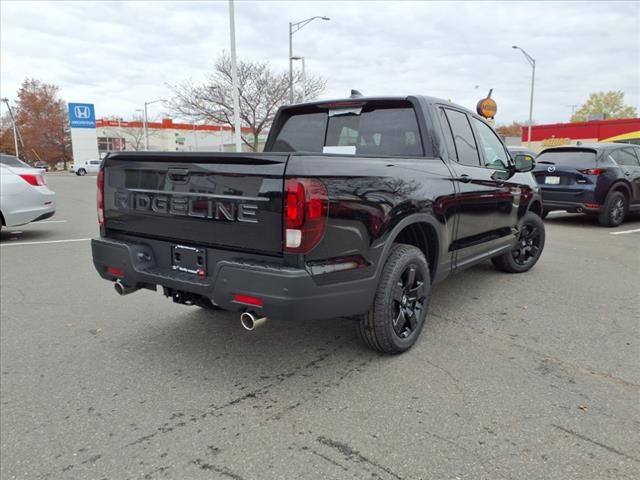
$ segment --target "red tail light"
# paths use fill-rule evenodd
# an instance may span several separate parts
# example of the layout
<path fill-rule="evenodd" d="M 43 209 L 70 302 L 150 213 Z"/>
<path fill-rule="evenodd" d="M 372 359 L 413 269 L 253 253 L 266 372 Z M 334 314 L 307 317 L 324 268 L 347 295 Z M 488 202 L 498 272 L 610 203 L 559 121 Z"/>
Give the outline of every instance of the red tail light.
<path fill-rule="evenodd" d="M 606 172 L 606 169 L 600 168 L 595 168 L 593 169 L 578 169 L 579 172 L 586 175 L 591 175 L 598 176 Z"/>
<path fill-rule="evenodd" d="M 247 295 L 239 294 L 235 294 L 233 298 L 234 302 L 236 302 L 250 305 L 254 306 L 261 307 L 263 306 L 263 302 L 260 298 Z"/>
<path fill-rule="evenodd" d="M 305 178 L 292 178 L 285 181 L 284 234 L 285 238 L 284 251 L 288 253 L 306 253 L 313 249 L 321 240 L 325 230 L 328 207 L 328 193 L 324 184 L 317 179 Z"/>
<path fill-rule="evenodd" d="M 97 189 L 96 198 L 97 214 L 99 225 L 102 226 L 104 225 L 104 170 L 100 169 L 98 173 L 97 180 Z"/>
<path fill-rule="evenodd" d="M 111 266 L 107 266 L 106 269 L 106 273 L 120 278 L 124 277 L 124 270 L 120 268 Z"/>
<path fill-rule="evenodd" d="M 46 183 L 43 176 L 39 174 L 20 174 L 19 176 L 28 183 L 33 186 L 41 186 L 46 185 Z"/>

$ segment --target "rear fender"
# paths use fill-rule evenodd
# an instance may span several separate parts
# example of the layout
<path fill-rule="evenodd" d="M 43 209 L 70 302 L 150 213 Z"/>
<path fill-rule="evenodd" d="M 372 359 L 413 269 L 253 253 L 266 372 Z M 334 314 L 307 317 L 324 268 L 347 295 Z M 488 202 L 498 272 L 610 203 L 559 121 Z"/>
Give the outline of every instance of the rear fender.
<path fill-rule="evenodd" d="M 443 244 L 443 227 L 435 218 L 427 214 L 414 214 L 403 219 L 390 231 L 386 238 L 376 269 L 376 281 L 379 280 L 382 270 L 391 249 L 394 243 L 402 231 L 407 227 L 413 224 L 424 223 L 428 224 L 434 230 L 437 243 L 435 246 L 435 254 L 431 264 L 429 265 L 431 272 L 433 281 L 440 280 L 450 272 L 450 263 L 444 258 L 448 253 L 448 251 L 442 252 Z"/>

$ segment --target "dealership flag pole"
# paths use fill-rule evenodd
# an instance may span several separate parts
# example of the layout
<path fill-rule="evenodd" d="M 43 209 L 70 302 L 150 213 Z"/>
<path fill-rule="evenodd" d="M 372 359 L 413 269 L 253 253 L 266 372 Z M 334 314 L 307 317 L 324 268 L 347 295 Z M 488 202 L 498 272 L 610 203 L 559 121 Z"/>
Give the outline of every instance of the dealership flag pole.
<path fill-rule="evenodd" d="M 231 54 L 232 82 L 232 89 L 234 117 L 234 139 L 236 152 L 241 152 L 241 131 L 239 111 L 239 97 L 238 80 L 236 62 L 235 26 L 234 13 L 234 0 L 229 0 L 229 12 L 230 32 Z"/>

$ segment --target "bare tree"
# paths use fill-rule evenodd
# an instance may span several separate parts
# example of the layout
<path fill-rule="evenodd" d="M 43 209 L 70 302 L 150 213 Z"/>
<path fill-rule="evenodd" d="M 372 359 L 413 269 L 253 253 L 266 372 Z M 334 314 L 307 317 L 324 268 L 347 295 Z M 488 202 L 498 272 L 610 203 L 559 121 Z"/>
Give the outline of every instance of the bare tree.
<path fill-rule="evenodd" d="M 140 123 L 140 127 L 130 125 L 115 127 L 108 127 L 103 129 L 104 133 L 109 137 L 114 137 L 123 138 L 126 143 L 126 150 L 141 151 L 145 149 L 145 136 L 143 118 L 142 116 L 135 116 L 131 122 L 121 122 L 124 123 Z M 154 129 L 148 127 L 148 134 L 150 139 L 157 136 L 158 132 Z M 112 121 L 121 121 L 119 118 L 107 118 Z"/>
<path fill-rule="evenodd" d="M 240 117 L 242 128 L 248 128 L 251 133 L 242 135 L 242 141 L 253 150 L 257 150 L 259 135 L 270 127 L 278 108 L 288 103 L 289 87 L 288 72 L 274 72 L 266 62 L 239 61 L 237 65 L 240 103 Z M 175 95 L 168 105 L 169 110 L 176 115 L 197 121 L 212 121 L 233 127 L 233 114 L 231 61 L 228 54 L 224 53 L 216 60 L 213 72 L 206 77 L 205 81 L 200 83 L 190 80 L 171 86 Z M 308 75 L 303 85 L 305 98 L 314 99 L 325 90 L 326 80 L 321 77 L 312 77 Z M 301 72 L 294 75 L 294 85 L 302 84 Z M 303 92 L 299 91 L 295 95 L 297 102 L 302 100 Z"/>

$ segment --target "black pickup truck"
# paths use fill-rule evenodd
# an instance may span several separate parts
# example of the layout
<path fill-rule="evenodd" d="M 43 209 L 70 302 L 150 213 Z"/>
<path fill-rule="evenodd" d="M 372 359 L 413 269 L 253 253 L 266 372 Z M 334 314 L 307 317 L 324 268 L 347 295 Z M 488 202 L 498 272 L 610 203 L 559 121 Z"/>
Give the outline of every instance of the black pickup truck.
<path fill-rule="evenodd" d="M 159 286 L 177 303 L 239 312 L 244 328 L 251 329 L 272 317 L 291 320 L 343 317 L 357 318 L 361 335 L 367 346 L 388 354 L 404 352 L 414 344 L 426 321 L 431 285 L 466 267 L 491 258 L 496 267 L 507 272 L 527 272 L 540 258 L 545 238 L 540 192 L 531 172 L 534 166 L 532 157 L 511 158 L 500 139 L 481 117 L 447 101 L 421 96 L 369 98 L 354 96 L 348 99 L 287 106 L 278 111 L 263 153 L 186 153 L 120 152 L 107 155 L 99 172 L 97 198 L 100 237 L 92 241 L 93 262 L 100 276 L 114 282 L 118 293 L 127 294 L 142 288 L 154 290 Z"/>

